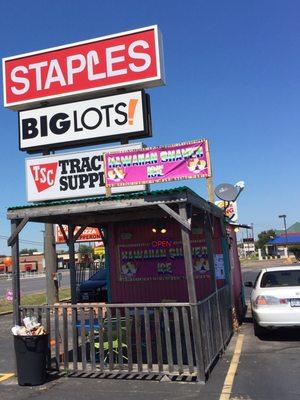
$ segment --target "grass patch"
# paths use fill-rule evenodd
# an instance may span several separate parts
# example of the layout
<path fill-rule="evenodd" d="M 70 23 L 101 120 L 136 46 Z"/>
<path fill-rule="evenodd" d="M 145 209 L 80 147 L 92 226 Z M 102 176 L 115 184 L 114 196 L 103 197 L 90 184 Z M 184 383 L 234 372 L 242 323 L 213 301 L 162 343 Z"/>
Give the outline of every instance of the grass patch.
<path fill-rule="evenodd" d="M 21 298 L 21 306 L 37 305 L 41 305 L 46 304 L 46 296 L 45 292 L 41 293 L 41 292 L 37 293 L 33 293 L 24 295 Z M 8 301 L 4 298 L 0 299 L 0 313 L 5 312 L 13 311 L 12 302 Z M 62 301 L 66 300 L 70 298 L 70 290 L 69 288 L 67 289 L 60 289 L 59 292 L 59 300 Z"/>

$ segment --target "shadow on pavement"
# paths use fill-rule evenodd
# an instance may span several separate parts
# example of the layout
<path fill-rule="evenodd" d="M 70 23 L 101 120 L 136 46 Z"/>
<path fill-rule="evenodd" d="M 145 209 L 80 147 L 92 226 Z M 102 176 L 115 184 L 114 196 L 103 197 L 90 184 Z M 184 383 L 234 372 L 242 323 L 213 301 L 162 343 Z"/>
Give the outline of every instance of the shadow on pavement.
<path fill-rule="evenodd" d="M 286 342 L 300 341 L 300 331 L 299 327 L 295 328 L 280 328 L 272 330 L 266 333 L 266 335 L 260 340 L 269 341 L 288 341 Z"/>
<path fill-rule="evenodd" d="M 286 342 L 300 341 L 300 328 L 298 327 L 294 327 L 292 328 L 286 328 L 270 329 L 265 333 L 263 337 L 258 338 L 259 340 L 264 341 L 288 341 Z M 253 322 L 253 318 L 248 316 L 247 316 L 243 318 L 243 324 L 252 324 Z"/>

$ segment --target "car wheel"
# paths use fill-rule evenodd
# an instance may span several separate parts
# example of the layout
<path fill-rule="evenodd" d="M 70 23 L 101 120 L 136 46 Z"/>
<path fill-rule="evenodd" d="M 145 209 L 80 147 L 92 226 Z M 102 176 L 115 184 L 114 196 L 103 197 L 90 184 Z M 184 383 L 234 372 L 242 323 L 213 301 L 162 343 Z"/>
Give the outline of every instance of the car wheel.
<path fill-rule="evenodd" d="M 266 328 L 260 326 L 255 319 L 253 319 L 254 335 L 259 338 L 262 339 L 267 335 L 268 331 Z"/>

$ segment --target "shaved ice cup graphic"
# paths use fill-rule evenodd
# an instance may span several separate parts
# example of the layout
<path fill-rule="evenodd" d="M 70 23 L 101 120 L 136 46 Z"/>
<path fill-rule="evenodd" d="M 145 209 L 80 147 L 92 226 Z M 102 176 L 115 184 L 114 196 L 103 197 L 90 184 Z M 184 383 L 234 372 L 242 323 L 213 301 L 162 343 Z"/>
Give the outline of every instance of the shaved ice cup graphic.
<path fill-rule="evenodd" d="M 12 302 L 13 300 L 13 294 L 12 290 L 8 289 L 6 292 L 6 297 L 5 295 L 6 300 Z"/>

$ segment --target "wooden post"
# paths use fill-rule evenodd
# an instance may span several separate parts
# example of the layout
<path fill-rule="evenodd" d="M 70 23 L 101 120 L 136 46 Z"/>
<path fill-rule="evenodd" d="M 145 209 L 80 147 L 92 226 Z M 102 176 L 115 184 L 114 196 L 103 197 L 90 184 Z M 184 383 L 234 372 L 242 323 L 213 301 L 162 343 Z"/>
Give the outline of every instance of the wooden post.
<path fill-rule="evenodd" d="M 212 230 L 211 230 L 213 222 L 210 222 L 209 218 L 210 218 L 207 212 L 205 212 L 204 217 L 204 230 L 205 238 L 207 249 L 209 266 L 211 281 L 212 293 L 215 293 L 216 297 L 216 303 L 218 319 L 219 326 L 220 332 L 220 336 L 222 341 L 223 349 L 224 347 L 224 340 L 221 321 L 220 309 L 219 300 L 219 296 L 217 290 L 217 284 L 215 270 L 215 264 L 213 255 L 212 242 Z"/>
<path fill-rule="evenodd" d="M 71 304 L 76 304 L 77 302 L 76 289 L 76 275 L 75 254 L 75 249 L 74 230 L 74 226 L 69 224 L 68 229 L 68 233 L 69 261 L 70 277 L 71 297 Z"/>
<path fill-rule="evenodd" d="M 106 271 L 107 287 L 107 299 L 108 303 L 111 303 L 111 289 L 110 268 L 110 250 L 109 241 L 113 239 L 111 238 L 114 237 L 113 227 L 113 223 L 110 223 L 108 227 L 104 228 L 103 229 L 104 233 L 105 257 L 105 267 Z"/>
<path fill-rule="evenodd" d="M 13 325 L 20 325 L 20 308 L 19 310 L 20 304 L 20 280 L 19 257 L 19 238 L 18 235 L 12 246 L 11 253 L 12 251 L 12 277 L 13 299 Z M 13 234 L 17 228 L 21 220 L 11 220 L 11 234 Z"/>
<path fill-rule="evenodd" d="M 206 183 L 208 195 L 208 201 L 214 204 L 215 200 L 214 194 L 213 179 L 212 164 L 210 154 L 209 144 L 207 140 L 206 142 L 206 147 L 207 151 L 206 152 L 206 156 L 208 161 L 209 169 L 209 175 L 206 179 Z"/>
<path fill-rule="evenodd" d="M 212 246 L 211 229 L 211 228 L 207 213 L 205 213 L 204 216 L 204 233 L 207 250 L 209 268 L 210 272 L 210 278 L 212 290 L 213 294 L 215 292 L 217 288 L 216 281 L 213 252 Z"/>
<path fill-rule="evenodd" d="M 111 187 L 105 186 L 106 196 L 106 197 L 110 197 L 111 195 Z"/>
<path fill-rule="evenodd" d="M 45 224 L 44 239 L 44 251 L 46 274 L 46 284 L 47 304 L 52 305 L 59 301 L 58 291 L 57 268 L 57 259 L 55 241 L 53 225 L 48 223 Z"/>
<path fill-rule="evenodd" d="M 214 205 L 215 201 L 214 190 L 213 184 L 213 180 L 212 176 L 207 178 L 206 179 L 206 183 L 208 195 L 208 198 L 209 202 L 213 203 Z"/>
<path fill-rule="evenodd" d="M 197 299 L 194 276 L 193 267 L 192 253 L 190 239 L 190 235 L 189 231 L 185 226 L 181 225 L 181 231 L 183 248 L 185 267 L 188 290 L 189 301 L 191 313 L 191 318 L 195 351 L 197 370 L 197 378 L 199 382 L 205 382 L 205 368 L 203 352 L 202 347 L 202 340 L 200 328 L 200 323 L 198 311 Z M 187 214 L 187 208 L 186 204 L 179 204 L 179 213 L 182 218 L 186 220 L 188 219 Z"/>

